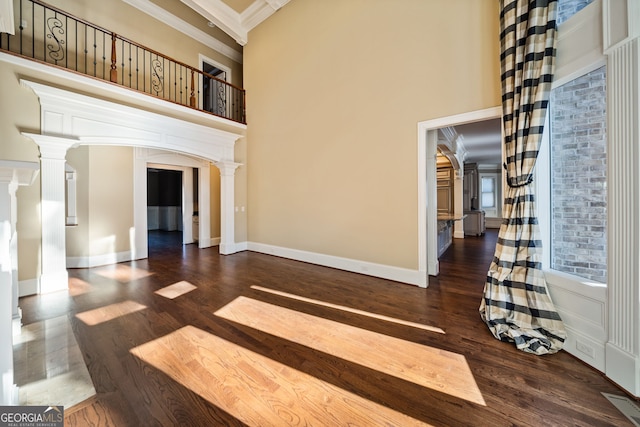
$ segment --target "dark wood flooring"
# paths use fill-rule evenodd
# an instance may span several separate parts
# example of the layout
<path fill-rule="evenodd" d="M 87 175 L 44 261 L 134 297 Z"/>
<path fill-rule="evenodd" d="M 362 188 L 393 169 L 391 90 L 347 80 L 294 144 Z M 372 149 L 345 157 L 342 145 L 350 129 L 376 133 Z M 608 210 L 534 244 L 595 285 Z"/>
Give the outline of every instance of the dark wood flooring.
<path fill-rule="evenodd" d="M 496 341 L 479 318 L 478 310 L 487 269 L 493 255 L 496 233 L 490 229 L 486 236 L 455 241 L 441 259 L 441 274 L 425 289 L 251 252 L 220 256 L 215 248 L 199 250 L 196 245 L 156 245 L 146 260 L 90 269 L 70 270 L 70 291 L 20 299 L 24 324 L 67 314 L 97 392 L 96 396 L 66 411 L 65 426 L 134 426 L 323 425 L 546 426 L 632 426 L 600 393 L 624 394 L 598 372 L 564 352 L 540 357 L 517 351 L 512 344 Z"/>

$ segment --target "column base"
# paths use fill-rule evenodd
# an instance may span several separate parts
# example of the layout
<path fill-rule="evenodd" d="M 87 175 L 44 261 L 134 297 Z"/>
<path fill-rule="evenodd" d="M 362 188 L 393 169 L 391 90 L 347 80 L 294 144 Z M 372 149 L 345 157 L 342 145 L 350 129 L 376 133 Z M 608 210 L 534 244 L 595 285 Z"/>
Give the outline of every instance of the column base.
<path fill-rule="evenodd" d="M 22 311 L 19 307 L 18 310 L 18 314 L 12 318 L 12 333 L 14 337 L 21 334 L 21 329 L 22 325 L 21 321 L 22 317 Z"/>
<path fill-rule="evenodd" d="M 59 272 L 44 274 L 40 277 L 40 294 L 50 293 L 68 289 L 68 272 L 65 270 Z"/>
<path fill-rule="evenodd" d="M 640 359 L 611 343 L 606 343 L 605 356 L 606 376 L 617 384 L 636 397 L 640 397 Z M 635 375 L 630 375 L 630 373 L 635 373 Z"/>
<path fill-rule="evenodd" d="M 0 390 L 0 405 L 7 406 L 14 406 L 19 405 L 19 389 L 17 385 L 13 383 L 13 371 L 9 371 L 2 374 L 2 387 Z"/>
<path fill-rule="evenodd" d="M 239 247 L 234 243 L 220 243 L 219 248 L 219 253 L 222 255 L 230 255 L 241 251 Z"/>

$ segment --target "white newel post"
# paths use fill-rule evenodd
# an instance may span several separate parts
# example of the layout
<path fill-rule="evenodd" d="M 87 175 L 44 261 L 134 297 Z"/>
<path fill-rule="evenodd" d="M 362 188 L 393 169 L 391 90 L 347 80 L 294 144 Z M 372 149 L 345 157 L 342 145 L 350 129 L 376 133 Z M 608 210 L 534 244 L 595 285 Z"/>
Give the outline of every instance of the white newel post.
<path fill-rule="evenodd" d="M 216 167 L 220 170 L 221 178 L 220 188 L 221 192 L 221 239 L 219 249 L 220 254 L 226 255 L 238 252 L 235 242 L 235 223 L 234 219 L 235 213 L 234 202 L 235 180 L 235 171 L 241 164 L 228 161 L 214 162 Z"/>
<path fill-rule="evenodd" d="M 13 381 L 13 325 L 20 322 L 20 313 L 18 305 L 18 285 L 17 268 L 18 262 L 16 226 L 17 222 L 17 207 L 16 192 L 19 185 L 30 185 L 35 178 L 38 170 L 38 164 L 32 162 L 0 161 L 0 372 L 1 378 L 0 399 L 0 405 L 13 405 L 18 404 L 18 391 Z"/>
<path fill-rule="evenodd" d="M 41 181 L 41 195 L 42 267 L 40 282 L 40 293 L 54 292 L 68 288 L 68 275 L 66 267 L 66 247 L 65 232 L 66 216 L 65 187 L 66 183 L 65 174 L 66 154 L 69 148 L 77 145 L 78 141 L 73 139 L 36 134 L 22 133 L 37 143 L 40 151 Z"/>
<path fill-rule="evenodd" d="M 604 46 L 607 57 L 607 113 L 609 218 L 608 237 L 608 272 L 608 341 L 606 345 L 605 362 L 606 375 L 633 395 L 640 396 L 640 267 L 640 179 L 639 171 L 640 153 L 640 1 L 605 0 L 603 4 L 604 28 Z"/>

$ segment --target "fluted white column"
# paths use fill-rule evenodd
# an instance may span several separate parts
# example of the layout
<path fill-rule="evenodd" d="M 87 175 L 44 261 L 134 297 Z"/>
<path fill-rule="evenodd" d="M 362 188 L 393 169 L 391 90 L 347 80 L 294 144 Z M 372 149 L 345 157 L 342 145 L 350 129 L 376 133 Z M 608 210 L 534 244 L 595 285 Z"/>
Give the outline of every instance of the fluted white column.
<path fill-rule="evenodd" d="M 221 178 L 220 186 L 221 196 L 221 239 L 219 249 L 220 253 L 226 255 L 238 252 L 235 242 L 235 223 L 234 219 L 235 213 L 234 201 L 235 183 L 235 171 L 241 164 L 228 161 L 220 161 L 213 164 L 220 170 Z"/>
<path fill-rule="evenodd" d="M 464 214 L 464 202 L 463 200 L 464 196 L 463 192 L 464 182 L 463 180 L 464 176 L 464 170 L 465 169 L 461 168 L 456 171 L 455 175 L 454 184 L 454 217 L 461 218 Z M 464 222 L 461 220 L 454 222 L 454 229 L 453 238 L 464 238 Z"/>
<path fill-rule="evenodd" d="M 38 170 L 38 163 L 24 162 L 0 161 L 0 386 L 0 405 L 18 404 L 17 388 L 13 381 L 13 323 L 19 320 L 17 267 L 18 263 L 17 248 L 17 235 L 16 230 L 17 214 L 16 191 L 20 185 L 28 185 L 32 183 Z"/>
<path fill-rule="evenodd" d="M 640 0 L 627 1 L 604 1 L 604 44 L 607 57 L 607 87 L 608 191 L 609 195 L 608 212 L 608 341 L 606 345 L 605 364 L 606 375 L 635 396 L 640 396 L 640 175 L 640 47 L 638 21 L 635 17 L 640 16 Z"/>
<path fill-rule="evenodd" d="M 36 142 L 40 149 L 41 183 L 41 224 L 42 232 L 40 293 L 52 292 L 68 288 L 68 274 L 66 268 L 66 239 L 65 228 L 66 220 L 65 197 L 65 159 L 68 149 L 77 144 L 78 140 L 44 135 L 22 133 Z"/>

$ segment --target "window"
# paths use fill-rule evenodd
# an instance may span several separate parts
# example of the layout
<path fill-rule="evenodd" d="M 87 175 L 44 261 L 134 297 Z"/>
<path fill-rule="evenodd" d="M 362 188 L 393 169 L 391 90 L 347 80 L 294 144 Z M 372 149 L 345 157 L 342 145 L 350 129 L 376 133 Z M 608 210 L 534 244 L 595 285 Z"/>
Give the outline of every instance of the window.
<path fill-rule="evenodd" d="M 558 2 L 557 17 L 556 21 L 558 26 L 559 25 L 566 21 L 589 4 L 595 0 L 559 0 Z"/>
<path fill-rule="evenodd" d="M 589 280 L 606 283 L 607 277 L 607 235 L 606 140 L 606 67 L 601 67 L 552 90 L 550 105 L 550 169 L 551 189 L 550 200 L 551 268 Z"/>
<path fill-rule="evenodd" d="M 496 207 L 496 191 L 495 178 L 491 177 L 482 177 L 481 182 L 481 206 L 483 209 L 494 208 Z"/>

